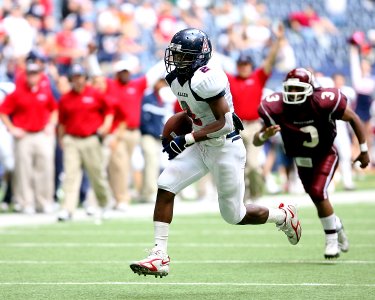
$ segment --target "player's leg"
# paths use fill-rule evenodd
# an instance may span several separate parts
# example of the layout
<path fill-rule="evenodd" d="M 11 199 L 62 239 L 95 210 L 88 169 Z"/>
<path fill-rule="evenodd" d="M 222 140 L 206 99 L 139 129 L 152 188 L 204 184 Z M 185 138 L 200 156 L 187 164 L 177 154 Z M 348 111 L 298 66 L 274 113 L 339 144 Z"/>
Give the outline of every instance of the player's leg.
<path fill-rule="evenodd" d="M 170 259 L 167 253 L 167 246 L 169 231 L 169 225 L 172 221 L 173 215 L 173 210 L 175 194 L 173 193 L 159 188 L 157 194 L 155 205 L 154 214 L 154 247 L 149 251 L 149 255 L 144 259 L 139 261 L 133 262 L 130 266 L 134 273 L 146 275 L 151 275 L 163 277 L 168 275 L 169 271 L 169 265 Z"/>
<path fill-rule="evenodd" d="M 180 154 L 169 163 L 160 176 L 158 180 L 158 189 L 157 198 L 155 203 L 154 216 L 154 246 L 150 251 L 149 255 L 145 259 L 131 263 L 130 268 L 137 274 L 160 276 L 161 277 L 168 275 L 169 271 L 169 265 L 170 259 L 167 253 L 167 247 L 169 231 L 169 226 L 172 221 L 173 215 L 174 198 L 177 193 L 202 177 L 208 172 L 207 167 L 203 164 L 200 151 L 198 145 L 193 145 Z"/>
<path fill-rule="evenodd" d="M 306 191 L 314 203 L 324 231 L 325 233 L 326 245 L 324 254 L 325 258 L 335 258 L 339 256 L 340 252 L 338 241 L 338 230 L 336 222 L 336 216 L 332 205 L 329 200 L 327 191 L 329 183 L 332 179 L 338 164 L 338 157 L 336 149 L 332 148 L 328 155 L 318 161 L 315 161 L 312 168 L 300 167 L 298 169 L 299 175 Z"/>
<path fill-rule="evenodd" d="M 217 186 L 220 212 L 224 220 L 229 223 L 239 225 L 254 224 L 275 223 L 279 229 L 287 234 L 290 243 L 297 244 L 301 235 L 301 226 L 298 220 L 296 208 L 292 205 L 282 205 L 278 208 L 269 208 L 253 204 L 244 205 L 243 201 L 245 185 L 244 180 L 245 149 L 241 140 L 237 140 L 233 141 L 229 140 L 221 150 L 212 149 L 208 156 L 209 163 L 208 164 L 214 180 Z"/>

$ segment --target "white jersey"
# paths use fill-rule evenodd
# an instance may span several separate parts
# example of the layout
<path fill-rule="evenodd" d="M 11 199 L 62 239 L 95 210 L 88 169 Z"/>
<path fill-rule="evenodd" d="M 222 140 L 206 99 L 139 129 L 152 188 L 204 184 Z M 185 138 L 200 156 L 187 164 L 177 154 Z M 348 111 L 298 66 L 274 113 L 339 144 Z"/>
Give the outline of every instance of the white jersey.
<path fill-rule="evenodd" d="M 176 194 L 204 176 L 209 172 L 218 190 L 218 199 L 220 211 L 223 217 L 228 223 L 236 224 L 242 220 L 246 213 L 246 209 L 243 202 L 245 188 L 244 179 L 244 171 L 246 159 L 246 149 L 238 132 L 235 136 L 229 137 L 224 136 L 195 143 L 171 160 L 160 176 L 158 182 L 159 188 Z M 229 83 L 226 75 L 222 69 L 211 68 L 211 66 L 203 66 L 194 72 L 193 76 L 185 79 L 178 79 L 175 71 L 168 74 L 166 79 L 172 90 L 177 97 L 181 106 L 193 120 L 193 129 L 197 130 L 215 121 L 215 117 L 208 103 L 223 96 L 229 105 L 230 111 L 234 111 L 233 107 L 232 96 L 229 89 Z"/>
<path fill-rule="evenodd" d="M 206 66 L 202 66 L 194 72 L 193 76 L 184 82 L 180 82 L 177 77 L 177 72 L 172 72 L 167 75 L 166 79 L 172 90 L 176 96 L 183 110 L 186 111 L 193 121 L 193 130 L 197 131 L 216 120 L 214 115 L 210 108 L 208 102 L 224 96 L 232 113 L 234 111 L 232 97 L 230 91 L 228 78 L 222 69 L 213 68 Z"/>

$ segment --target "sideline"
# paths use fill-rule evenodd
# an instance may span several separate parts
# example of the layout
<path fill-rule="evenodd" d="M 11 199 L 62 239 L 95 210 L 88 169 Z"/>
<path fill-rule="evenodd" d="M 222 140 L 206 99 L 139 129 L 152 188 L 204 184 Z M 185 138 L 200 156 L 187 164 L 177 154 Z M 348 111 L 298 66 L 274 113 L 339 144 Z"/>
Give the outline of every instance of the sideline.
<path fill-rule="evenodd" d="M 57 213 L 28 215 L 15 213 L 0 213 L 0 228 L 3 228 L 15 226 L 36 225 L 51 224 L 56 223 L 57 217 Z M 176 199 L 174 209 L 174 215 L 186 215 L 208 213 L 219 213 L 217 198 L 213 198 L 208 200 L 194 201 L 195 200 L 184 201 Z M 362 191 L 338 192 L 331 193 L 330 200 L 334 204 L 371 203 L 375 204 L 375 190 L 360 190 Z M 279 195 L 267 195 L 256 201 L 256 204 L 274 207 L 277 207 L 280 202 L 291 203 L 296 203 L 298 207 L 312 207 L 313 204 L 307 194 L 298 195 L 283 194 Z M 135 203 L 130 205 L 126 212 L 112 211 L 107 212 L 109 219 L 136 218 L 143 218 L 148 219 L 152 217 L 154 208 L 154 203 Z M 93 220 L 93 217 L 88 216 L 83 209 L 79 208 L 74 215 L 73 221 L 88 221 Z"/>

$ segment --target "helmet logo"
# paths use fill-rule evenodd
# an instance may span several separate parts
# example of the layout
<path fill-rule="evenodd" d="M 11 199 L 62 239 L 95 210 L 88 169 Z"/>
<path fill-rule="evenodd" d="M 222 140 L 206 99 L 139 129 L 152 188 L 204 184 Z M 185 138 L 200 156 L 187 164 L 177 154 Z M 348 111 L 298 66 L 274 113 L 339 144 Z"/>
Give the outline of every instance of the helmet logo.
<path fill-rule="evenodd" d="M 172 50 L 176 51 L 180 51 L 182 47 L 181 44 L 170 43 L 169 48 Z"/>
<path fill-rule="evenodd" d="M 207 38 L 205 37 L 204 36 L 202 47 L 202 53 L 209 53 L 210 51 L 210 49 Z"/>

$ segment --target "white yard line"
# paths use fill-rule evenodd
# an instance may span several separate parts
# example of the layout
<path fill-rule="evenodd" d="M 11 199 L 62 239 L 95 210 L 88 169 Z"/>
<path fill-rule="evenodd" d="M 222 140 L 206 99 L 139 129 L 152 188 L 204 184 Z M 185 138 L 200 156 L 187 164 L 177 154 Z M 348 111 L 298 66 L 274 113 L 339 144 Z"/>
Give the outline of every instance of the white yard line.
<path fill-rule="evenodd" d="M 73 248 L 86 247 L 109 248 L 137 247 L 145 247 L 150 246 L 150 243 L 145 243 L 140 242 L 138 243 L 111 243 L 105 242 L 101 243 L 91 242 L 86 243 L 76 242 L 61 243 L 57 242 L 42 242 L 38 243 L 28 242 L 12 242 L 10 243 L 2 243 L 1 246 L 3 248 L 7 247 L 28 248 Z M 270 244 L 258 243 L 175 243 L 174 246 L 190 248 L 258 248 L 289 248 L 292 246 L 284 243 L 282 244 L 274 243 Z M 375 248 L 375 244 L 371 243 L 367 244 L 354 244 L 350 247 L 355 248 Z M 309 248 L 321 248 L 321 244 L 309 246 Z M 301 245 L 297 245 L 292 247 L 304 247 Z"/>
<path fill-rule="evenodd" d="M 320 264 L 324 264 L 333 265 L 337 264 L 344 265 L 360 265 L 375 264 L 375 260 L 338 260 L 332 261 L 324 260 L 174 260 L 172 264 L 263 264 L 281 264 L 285 265 L 290 264 L 303 264 L 301 265 L 309 264 L 313 265 Z M 31 265 L 35 264 L 54 265 L 78 265 L 76 264 L 85 265 L 96 265 L 107 264 L 122 265 L 131 263 L 131 261 L 94 261 L 83 261 L 85 260 L 76 261 L 50 260 L 0 260 L 0 265 Z"/>
<path fill-rule="evenodd" d="M 152 227 L 145 230 L 109 230 L 81 230 L 77 231 L 69 230 L 61 230 L 55 229 L 47 230 L 41 229 L 37 232 L 39 236 L 51 236 L 55 237 L 60 235 L 77 236 L 93 236 L 98 237 L 102 234 L 108 234 L 112 236 L 145 236 L 147 237 L 152 235 Z M 219 234 L 222 235 L 250 236 L 261 236 L 270 234 L 270 230 L 259 229 L 253 230 L 247 226 L 247 230 L 234 231 L 234 229 L 216 230 L 202 230 L 197 235 L 193 230 L 175 229 L 170 233 L 169 237 L 178 236 L 188 236 L 193 234 L 197 236 L 211 236 Z M 11 230 L 0 230 L 0 236 L 27 236 L 31 234 L 30 229 L 18 230 L 9 229 Z M 346 233 L 350 235 L 363 236 L 375 236 L 375 230 L 346 230 Z M 323 234 L 323 230 L 308 230 L 304 229 L 303 233 L 307 235 L 317 235 L 321 236 Z M 276 229 L 274 234 L 278 234 Z M 373 223 L 375 226 L 375 219 Z"/>
<path fill-rule="evenodd" d="M 246 286 L 262 286 L 293 287 L 297 286 L 304 287 L 314 287 L 318 286 L 335 287 L 368 287 L 375 288 L 375 283 L 364 284 L 348 283 L 314 283 L 310 282 L 302 283 L 278 283 L 246 282 L 242 283 L 226 282 L 4 282 L 0 282 L 0 286 L 34 285 L 79 285 L 83 286 L 96 285 L 130 285 L 128 286 L 137 285 L 144 285 L 179 286 L 239 286 L 237 287 Z"/>

